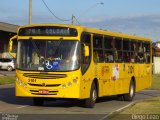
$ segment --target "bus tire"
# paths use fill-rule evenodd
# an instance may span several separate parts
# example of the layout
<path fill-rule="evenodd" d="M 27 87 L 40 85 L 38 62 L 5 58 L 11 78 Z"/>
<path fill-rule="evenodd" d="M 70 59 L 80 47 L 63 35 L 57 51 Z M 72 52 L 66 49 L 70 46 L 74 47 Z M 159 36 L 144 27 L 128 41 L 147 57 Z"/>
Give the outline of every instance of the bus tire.
<path fill-rule="evenodd" d="M 98 99 L 97 89 L 95 84 L 93 81 L 90 92 L 90 97 L 87 99 L 85 99 L 85 107 L 88 108 L 93 108 L 95 104 L 97 97 Z"/>
<path fill-rule="evenodd" d="M 135 95 L 135 84 L 133 80 L 132 79 L 130 85 L 129 89 L 129 93 L 127 93 L 123 95 L 124 101 L 132 101 Z"/>
<path fill-rule="evenodd" d="M 42 106 L 44 102 L 44 99 L 40 98 L 33 98 L 33 104 L 36 106 Z"/>

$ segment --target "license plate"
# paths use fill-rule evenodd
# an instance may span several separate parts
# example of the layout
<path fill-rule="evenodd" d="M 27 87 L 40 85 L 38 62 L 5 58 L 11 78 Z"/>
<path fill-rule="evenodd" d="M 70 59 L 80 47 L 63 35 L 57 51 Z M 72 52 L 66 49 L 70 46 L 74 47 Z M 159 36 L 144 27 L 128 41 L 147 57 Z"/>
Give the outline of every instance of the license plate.
<path fill-rule="evenodd" d="M 39 90 L 39 93 L 42 94 L 49 94 L 49 91 L 47 90 Z"/>

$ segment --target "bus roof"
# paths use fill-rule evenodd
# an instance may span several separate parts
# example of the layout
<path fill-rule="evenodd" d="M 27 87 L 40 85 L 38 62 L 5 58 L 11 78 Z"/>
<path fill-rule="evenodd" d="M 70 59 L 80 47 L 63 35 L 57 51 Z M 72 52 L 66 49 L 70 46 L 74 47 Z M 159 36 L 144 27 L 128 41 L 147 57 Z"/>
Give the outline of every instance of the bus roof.
<path fill-rule="evenodd" d="M 76 25 L 62 24 L 32 24 L 24 26 L 19 27 L 18 32 L 19 30 L 19 29 L 29 27 L 44 26 L 52 26 L 67 27 L 80 29 L 85 32 L 88 32 L 97 34 L 101 35 L 101 34 L 103 35 L 116 37 L 120 37 L 128 39 L 138 40 L 151 41 L 151 40 L 150 38 L 142 37 L 140 36 L 127 34 L 119 32 L 115 32 L 101 29 L 87 27 L 85 26 Z"/>

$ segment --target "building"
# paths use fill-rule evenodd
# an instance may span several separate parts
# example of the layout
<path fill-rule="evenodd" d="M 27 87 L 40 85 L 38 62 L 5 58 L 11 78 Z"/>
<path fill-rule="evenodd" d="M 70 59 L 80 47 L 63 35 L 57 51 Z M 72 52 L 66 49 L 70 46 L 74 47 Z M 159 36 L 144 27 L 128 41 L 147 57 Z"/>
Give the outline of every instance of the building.
<path fill-rule="evenodd" d="M 8 23 L 0 22 L 0 58 L 10 58 L 11 57 L 8 53 L 8 47 L 9 39 L 15 35 L 16 35 L 17 30 L 19 26 L 17 25 L 10 24 Z M 17 47 L 17 43 L 15 42 L 13 46 L 14 51 L 16 51 Z"/>
<path fill-rule="evenodd" d="M 155 42 L 157 43 L 153 43 L 152 47 L 153 55 L 153 74 L 160 74 L 160 42 Z"/>

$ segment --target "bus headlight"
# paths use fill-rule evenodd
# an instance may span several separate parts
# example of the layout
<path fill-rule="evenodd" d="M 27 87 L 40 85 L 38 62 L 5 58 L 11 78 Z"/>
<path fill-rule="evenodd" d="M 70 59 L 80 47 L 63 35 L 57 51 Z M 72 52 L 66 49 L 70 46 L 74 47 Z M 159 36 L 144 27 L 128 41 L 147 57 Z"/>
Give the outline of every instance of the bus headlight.
<path fill-rule="evenodd" d="M 73 79 L 73 83 L 75 83 L 75 84 L 79 81 L 77 79 Z"/>
<path fill-rule="evenodd" d="M 72 86 L 72 83 L 70 82 L 68 82 L 68 86 Z"/>
<path fill-rule="evenodd" d="M 17 83 L 19 80 L 17 76 L 16 79 Z"/>
<path fill-rule="evenodd" d="M 27 87 L 27 84 L 25 83 L 24 82 L 23 87 Z"/>
<path fill-rule="evenodd" d="M 21 80 L 19 80 L 19 85 L 22 85 L 23 84 Z"/>
<path fill-rule="evenodd" d="M 64 84 L 63 83 L 62 88 L 66 88 L 66 85 Z"/>
<path fill-rule="evenodd" d="M 27 87 L 27 83 L 24 83 L 23 81 L 16 77 L 16 80 L 18 84 L 24 87 Z"/>

